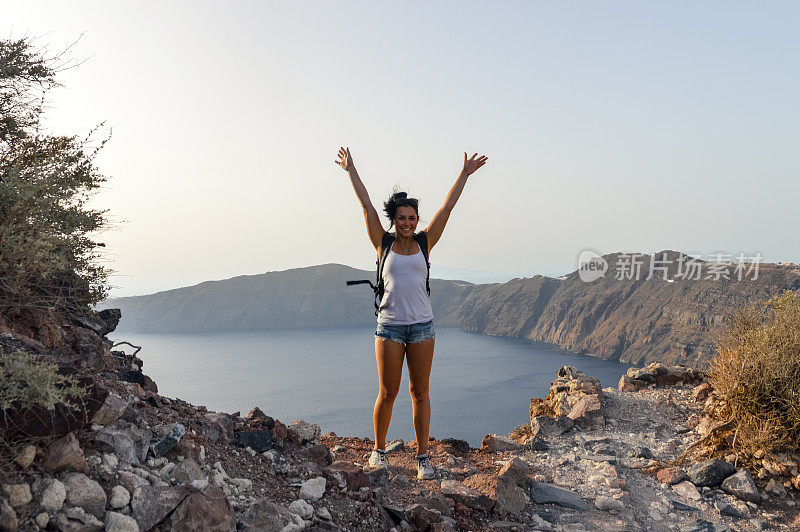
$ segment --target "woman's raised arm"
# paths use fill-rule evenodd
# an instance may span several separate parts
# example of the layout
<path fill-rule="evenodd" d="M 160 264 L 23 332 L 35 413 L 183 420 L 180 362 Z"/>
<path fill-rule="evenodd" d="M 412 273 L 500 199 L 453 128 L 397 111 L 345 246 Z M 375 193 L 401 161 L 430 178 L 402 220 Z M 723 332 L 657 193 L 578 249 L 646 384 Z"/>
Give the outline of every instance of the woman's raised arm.
<path fill-rule="evenodd" d="M 382 238 L 385 231 L 381 223 L 377 212 L 372 204 L 366 189 L 361 180 L 355 168 L 353 160 L 349 148 L 340 147 L 338 155 L 340 159 L 334 162 L 341 166 L 348 174 L 358 199 L 362 206 L 370 240 L 377 253 L 380 253 Z"/>
<path fill-rule="evenodd" d="M 451 189 L 446 199 L 444 204 L 434 216 L 427 228 L 424 230 L 427 234 L 429 251 L 437 243 L 441 236 L 450 214 L 461 194 L 466 183 L 468 176 L 475 172 L 479 168 L 484 165 L 488 158 L 484 155 L 476 159 L 477 153 L 468 159 L 465 151 L 464 156 L 464 164 L 461 172 L 456 182 Z"/>

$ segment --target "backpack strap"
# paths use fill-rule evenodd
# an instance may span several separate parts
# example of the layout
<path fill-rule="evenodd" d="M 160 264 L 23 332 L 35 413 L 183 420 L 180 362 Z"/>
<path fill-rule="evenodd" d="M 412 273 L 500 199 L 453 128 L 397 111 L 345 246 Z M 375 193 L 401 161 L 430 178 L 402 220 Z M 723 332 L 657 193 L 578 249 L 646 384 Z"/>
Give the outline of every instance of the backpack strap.
<path fill-rule="evenodd" d="M 376 281 L 374 289 L 375 293 L 375 299 L 374 303 L 376 316 L 379 314 L 380 304 L 383 298 L 385 288 L 382 276 L 383 266 L 395 239 L 395 233 L 384 232 L 381 245 L 381 252 L 379 256 L 376 260 L 377 269 L 376 276 Z"/>
<path fill-rule="evenodd" d="M 430 295 L 430 286 L 429 282 L 430 274 L 430 268 L 428 243 L 427 234 L 423 231 L 413 234 L 414 238 L 419 245 L 425 259 L 427 265 L 426 290 L 429 297 Z"/>

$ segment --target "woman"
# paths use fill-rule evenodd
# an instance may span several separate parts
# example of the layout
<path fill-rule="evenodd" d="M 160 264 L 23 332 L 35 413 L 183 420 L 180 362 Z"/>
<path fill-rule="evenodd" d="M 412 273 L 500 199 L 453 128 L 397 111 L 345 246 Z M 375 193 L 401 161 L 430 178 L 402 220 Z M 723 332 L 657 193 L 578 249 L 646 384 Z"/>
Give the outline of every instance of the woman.
<path fill-rule="evenodd" d="M 385 446 L 393 405 L 401 381 L 403 361 L 406 354 L 409 373 L 409 390 L 412 397 L 413 417 L 417 447 L 418 479 L 431 479 L 436 476 L 427 456 L 429 423 L 431 411 L 428 390 L 435 340 L 432 309 L 426 290 L 427 265 L 414 236 L 419 218 L 418 201 L 398 191 L 384 204 L 384 211 L 396 230 L 394 242 L 384 264 L 383 275 L 385 291 L 381 302 L 375 339 L 375 349 L 379 383 L 379 392 L 373 411 L 375 446 L 368 461 L 370 465 L 388 468 Z M 486 162 L 487 156 L 478 157 L 476 152 L 470 159 L 465 152 L 463 167 L 443 206 L 435 215 L 425 231 L 430 251 L 439 241 L 447 221 L 466 183 L 468 177 Z M 349 149 L 341 147 L 335 162 L 348 172 L 352 184 L 363 209 L 369 237 L 376 252 L 380 255 L 382 239 L 385 232 L 378 215 L 356 170 Z"/>

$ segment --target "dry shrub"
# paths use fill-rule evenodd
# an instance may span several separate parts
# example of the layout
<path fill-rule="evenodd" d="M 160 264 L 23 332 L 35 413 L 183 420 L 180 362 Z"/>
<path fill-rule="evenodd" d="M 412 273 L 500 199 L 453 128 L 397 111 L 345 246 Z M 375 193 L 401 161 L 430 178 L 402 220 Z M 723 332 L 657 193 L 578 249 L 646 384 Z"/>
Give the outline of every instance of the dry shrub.
<path fill-rule="evenodd" d="M 724 403 L 730 419 L 735 423 L 733 446 L 751 455 L 760 449 L 765 452 L 800 451 L 800 301 L 794 292 L 786 291 L 760 305 L 743 308 L 733 314 L 718 342 L 718 351 L 711 363 L 711 377 L 715 392 Z"/>
<path fill-rule="evenodd" d="M 59 374 L 57 366 L 43 361 L 34 355 L 21 350 L 17 350 L 9 354 L 0 354 L 0 411 L 5 412 L 12 408 L 19 408 L 24 409 L 38 406 L 53 411 L 58 404 L 70 405 L 86 397 L 86 390 L 72 377 Z"/>

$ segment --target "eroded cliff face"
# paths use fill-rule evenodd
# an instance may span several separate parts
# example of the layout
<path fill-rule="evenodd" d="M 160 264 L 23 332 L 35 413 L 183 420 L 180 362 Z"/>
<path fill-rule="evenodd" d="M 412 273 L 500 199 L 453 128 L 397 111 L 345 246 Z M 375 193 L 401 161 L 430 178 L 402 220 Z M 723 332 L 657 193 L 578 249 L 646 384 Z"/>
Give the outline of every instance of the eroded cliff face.
<path fill-rule="evenodd" d="M 505 283 L 477 285 L 461 281 L 431 279 L 431 298 L 436 323 L 490 335 L 527 338 L 552 343 L 570 351 L 642 365 L 655 361 L 703 368 L 714 353 L 714 339 L 725 316 L 732 309 L 767 299 L 785 289 L 800 289 L 800 270 L 762 264 L 755 280 L 752 274 L 740 280 L 713 279 L 685 280 L 676 278 L 678 252 L 665 250 L 667 260 L 673 261 L 666 271 L 668 283 L 661 273 L 647 280 L 650 264 L 649 255 L 644 258 L 639 279 L 617 279 L 613 265 L 604 277 L 588 283 L 581 280 L 577 271 L 558 279 L 541 276 L 513 279 Z M 157 294 L 112 300 L 107 303 L 123 309 L 122 332 L 189 333 L 196 332 L 375 325 L 372 292 L 367 285 L 347 287 L 344 280 L 373 278 L 374 273 L 335 264 L 330 264 L 203 283 Z M 620 253 L 604 255 L 609 265 L 617 264 Z"/>
<path fill-rule="evenodd" d="M 540 276 L 513 280 L 503 284 L 472 286 L 457 309 L 450 309 L 447 316 L 458 318 L 461 329 L 492 335 L 523 337 L 555 344 L 570 351 L 637 364 L 647 364 L 655 361 L 704 368 L 714 353 L 716 336 L 728 313 L 739 307 L 765 300 L 783 290 L 800 288 L 800 275 L 797 270 L 761 264 L 757 278 L 708 279 L 690 280 L 676 279 L 677 265 L 673 264 L 667 271 L 668 282 L 660 275 L 645 280 L 650 264 L 649 257 L 643 262 L 641 279 L 617 279 L 613 271 L 590 283 L 583 282 L 576 271 L 560 280 Z M 604 256 L 610 264 L 615 263 L 619 253 Z M 674 260 L 679 254 L 669 250 L 666 258 Z"/>

